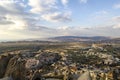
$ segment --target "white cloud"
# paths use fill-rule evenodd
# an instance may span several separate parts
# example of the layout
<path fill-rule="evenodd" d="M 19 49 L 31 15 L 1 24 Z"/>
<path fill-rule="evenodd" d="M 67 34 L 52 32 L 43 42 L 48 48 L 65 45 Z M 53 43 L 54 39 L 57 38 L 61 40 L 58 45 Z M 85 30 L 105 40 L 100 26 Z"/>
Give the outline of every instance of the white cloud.
<path fill-rule="evenodd" d="M 9 20 L 9 19 L 4 16 L 0 16 L 0 25 L 4 25 L 13 24 L 15 23 Z"/>
<path fill-rule="evenodd" d="M 17 29 L 17 27 L 21 28 L 23 24 L 24 25 L 23 21 L 24 23 L 24 21 L 20 15 L 23 14 L 24 14 L 23 7 L 19 5 L 19 4 L 14 2 L 11 0 L 11 2 L 9 1 L 10 2 L 5 2 L 5 1 L 0 3 L 0 8 L 1 10 L 0 15 L 2 15 L 2 17 L 0 17 L 1 18 L 0 25 L 0 26 L 4 26 L 4 25 L 8 26 L 8 28 L 16 27 Z"/>
<path fill-rule="evenodd" d="M 33 38 L 39 36 L 41 37 L 42 36 L 36 33 L 39 33 L 45 36 L 46 35 L 47 37 L 47 31 L 43 30 L 45 31 L 41 31 L 40 27 L 42 26 L 39 26 L 39 31 L 34 32 L 36 31 L 33 30 L 37 28 L 36 27 L 35 23 L 36 23 L 41 20 L 37 17 L 39 16 L 33 16 L 35 15 L 31 13 L 26 11 L 25 10 L 26 7 L 22 5 L 21 4 L 23 3 L 10 2 L 12 1 L 7 2 L 3 1 L 5 2 L 0 2 L 0 36 L 3 36 L 0 39 L 1 41 L 1 39 L 5 40 L 9 39 L 7 40 L 15 40 L 29 38 Z"/>
<path fill-rule="evenodd" d="M 89 1 L 87 0 L 80 0 L 80 3 L 87 3 Z"/>
<path fill-rule="evenodd" d="M 54 29 L 48 28 L 43 25 L 44 26 L 38 25 L 36 24 L 39 23 L 41 19 L 39 18 L 43 17 L 44 20 L 57 22 L 60 21 L 69 21 L 71 13 L 69 12 L 61 12 L 64 10 L 60 10 L 56 8 L 59 7 L 55 4 L 57 4 L 57 0 L 46 0 L 48 1 L 40 0 L 35 0 L 37 1 L 29 0 L 29 4 L 24 4 L 24 2 L 13 2 L 13 0 L 8 1 L 10 2 L 3 1 L 5 2 L 0 2 L 0 36 L 5 36 L 1 38 L 4 39 L 12 39 L 10 40 L 14 39 L 35 38 L 45 37 L 59 35 L 59 32 Z M 31 8 L 30 10 L 34 12 L 35 13 L 29 12 L 29 11 L 28 7 L 27 10 L 26 12 L 25 8 L 30 6 Z"/>
<path fill-rule="evenodd" d="M 116 16 L 112 18 L 114 20 L 112 21 L 120 22 L 120 16 Z"/>
<path fill-rule="evenodd" d="M 31 10 L 31 12 L 40 14 L 42 12 L 47 12 L 51 11 L 56 10 L 57 6 L 56 7 L 57 0 L 45 0 L 47 1 L 43 0 L 39 0 L 33 1 L 35 0 L 29 0 L 29 1 L 28 5 L 32 7 Z"/>
<path fill-rule="evenodd" d="M 67 30 L 71 27 L 67 26 L 61 26 L 63 27 L 58 27 L 59 30 Z"/>
<path fill-rule="evenodd" d="M 13 30 L 14 28 L 14 30 L 18 29 L 22 30 L 25 29 L 29 29 L 30 25 L 34 24 L 36 22 L 40 20 L 36 18 L 37 17 L 32 14 L 33 13 L 27 12 L 25 11 L 25 7 L 22 5 L 20 5 L 25 3 L 20 2 L 22 3 L 18 3 L 11 1 L 13 0 L 8 1 L 10 2 L 5 2 L 5 1 L 0 3 L 0 10 L 1 10 L 0 14 L 1 16 L 2 14 L 2 18 L 0 15 L 0 27 L 2 26 L 6 26 L 4 25 L 9 26 L 5 29 Z"/>
<path fill-rule="evenodd" d="M 59 27 L 58 29 L 54 29 L 48 28 L 49 26 L 42 25 L 40 21 L 58 22 L 62 22 L 71 21 L 71 18 L 72 12 L 67 10 L 66 11 L 63 9 L 59 9 L 60 6 L 58 5 L 57 4 L 57 0 L 39 0 L 33 1 L 35 0 L 29 0 L 29 2 L 28 4 L 24 4 L 24 2 L 19 2 L 21 3 L 15 2 L 10 2 L 15 0 L 12 0 L 8 2 L 0 2 L 0 36 L 2 36 L 2 39 L 17 39 L 34 38 L 47 37 L 63 35 L 69 35 L 86 36 L 93 36 L 97 35 L 113 36 L 120 36 L 119 33 L 119 31 L 120 25 L 118 24 L 120 20 L 120 16 L 116 17 L 115 16 L 116 24 L 110 27 L 104 28 L 88 28 L 90 29 L 75 27 L 71 27 L 67 26 Z M 101 15 L 99 16 L 108 15 L 108 12 L 104 11 L 99 11 L 101 12 L 97 12 L 96 15 Z M 62 6 L 63 8 L 65 4 L 66 6 L 69 0 L 62 0 L 63 5 Z M 81 2 L 85 3 L 88 1 L 83 1 Z M 29 7 L 31 7 L 30 9 L 29 11 Z M 1 37 L 0 39 L 1 41 Z"/>
<path fill-rule="evenodd" d="M 120 29 L 120 22 L 119 24 L 120 20 L 120 16 L 116 16 L 112 18 L 112 22 L 114 23 L 113 28 L 116 29 Z"/>
<path fill-rule="evenodd" d="M 120 24 L 117 24 L 112 27 L 115 29 L 120 29 Z"/>
<path fill-rule="evenodd" d="M 75 36 L 104 36 L 115 37 L 119 37 L 120 36 L 119 31 L 120 33 L 120 29 L 116 28 L 113 28 L 113 25 L 109 25 L 109 26 L 102 27 L 104 26 L 100 27 L 102 26 L 96 27 L 83 28 L 85 27 L 81 28 L 83 27 L 74 27 L 76 26 L 72 27 L 68 27 L 70 28 L 66 27 L 68 28 L 64 27 L 64 26 L 61 28 L 59 28 L 60 33 L 65 36 L 72 36 L 70 35 Z"/>
<path fill-rule="evenodd" d="M 69 0 L 61 0 L 62 4 L 66 6 L 68 4 Z"/>
<path fill-rule="evenodd" d="M 61 10 L 58 8 L 61 6 L 57 5 L 58 1 L 59 0 L 46 0 L 48 1 L 42 0 L 36 0 L 36 2 L 32 0 L 29 0 L 29 4 L 28 2 L 29 6 L 31 6 L 31 10 L 30 10 L 32 13 L 39 14 L 39 15 L 43 20 L 53 22 L 59 22 L 70 21 L 71 19 L 70 18 L 71 14 L 70 11 L 67 12 L 63 12 L 64 10 L 65 9 Z M 68 0 L 61 0 L 63 5 L 66 5 L 68 2 Z"/>
<path fill-rule="evenodd" d="M 46 14 L 42 15 L 42 18 L 48 21 L 53 22 L 65 22 L 63 21 L 67 22 L 65 21 L 71 21 L 71 17 L 70 19 L 71 13 L 70 12 L 66 12 L 64 13 L 60 12 L 56 12 L 54 13 Z"/>
<path fill-rule="evenodd" d="M 116 9 L 120 9 L 120 4 L 116 4 L 112 7 Z"/>

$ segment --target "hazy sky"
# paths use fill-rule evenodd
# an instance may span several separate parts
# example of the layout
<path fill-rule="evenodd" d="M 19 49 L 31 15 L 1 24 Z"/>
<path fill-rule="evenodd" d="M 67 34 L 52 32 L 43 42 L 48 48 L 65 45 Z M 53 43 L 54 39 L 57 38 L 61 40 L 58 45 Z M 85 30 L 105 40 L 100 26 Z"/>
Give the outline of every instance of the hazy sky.
<path fill-rule="evenodd" d="M 120 0 L 0 0 L 0 40 L 15 40 L 31 38 L 40 38 L 56 36 L 103 36 L 120 37 Z"/>

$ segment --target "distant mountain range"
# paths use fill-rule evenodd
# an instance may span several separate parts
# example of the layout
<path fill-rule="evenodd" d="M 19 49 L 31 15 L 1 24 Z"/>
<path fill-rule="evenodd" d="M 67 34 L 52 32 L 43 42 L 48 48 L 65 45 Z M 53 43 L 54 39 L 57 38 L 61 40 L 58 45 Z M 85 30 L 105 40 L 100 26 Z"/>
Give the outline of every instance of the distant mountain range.
<path fill-rule="evenodd" d="M 106 42 L 113 43 L 111 42 L 116 43 L 120 43 L 120 38 L 114 38 L 102 36 L 98 36 L 88 37 L 74 36 L 57 36 L 57 37 L 43 38 L 35 38 L 23 40 L 15 41 L 5 41 L 6 42 Z M 3 41 L 3 42 L 4 42 L 4 41 Z"/>
<path fill-rule="evenodd" d="M 76 41 L 74 42 L 79 41 L 97 41 L 108 40 L 112 39 L 110 37 L 98 36 L 91 37 L 87 37 L 73 36 L 60 36 L 56 37 L 49 38 L 46 40 L 53 41 L 60 41 L 67 42 L 71 42 Z"/>

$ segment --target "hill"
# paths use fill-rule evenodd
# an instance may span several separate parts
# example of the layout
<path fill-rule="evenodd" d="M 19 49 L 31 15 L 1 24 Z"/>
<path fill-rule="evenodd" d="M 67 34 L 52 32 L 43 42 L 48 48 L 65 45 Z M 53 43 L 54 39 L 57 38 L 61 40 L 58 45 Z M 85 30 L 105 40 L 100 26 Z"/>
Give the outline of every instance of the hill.
<path fill-rule="evenodd" d="M 76 41 L 74 42 L 85 41 L 96 41 L 109 40 L 111 38 L 107 37 L 101 36 L 87 37 L 73 36 L 60 36 L 56 37 L 48 38 L 48 40 L 58 41 L 67 42 L 73 42 Z"/>

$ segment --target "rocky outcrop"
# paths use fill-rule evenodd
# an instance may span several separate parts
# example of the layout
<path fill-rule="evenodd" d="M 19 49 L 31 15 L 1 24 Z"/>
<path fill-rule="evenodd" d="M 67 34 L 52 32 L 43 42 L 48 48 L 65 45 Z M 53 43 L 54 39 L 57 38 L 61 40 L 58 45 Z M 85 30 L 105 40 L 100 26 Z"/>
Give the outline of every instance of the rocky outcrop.
<path fill-rule="evenodd" d="M 35 51 L 19 51 L 15 53 L 9 54 L 0 55 L 0 75 L 2 79 L 0 79 L 1 80 L 100 80 L 98 79 L 104 80 L 108 78 L 112 79 L 113 77 L 116 79 L 118 78 L 120 72 L 119 70 L 119 66 L 113 68 L 115 68 L 116 69 L 118 67 L 117 71 L 115 70 L 114 72 L 108 73 L 112 70 L 111 68 L 113 67 L 109 67 L 109 65 L 105 64 L 106 65 L 102 64 L 104 63 L 105 60 L 111 61 L 109 60 L 114 60 L 114 58 L 115 56 L 99 51 L 96 52 L 96 49 L 92 48 L 88 48 L 90 49 L 75 50 L 69 51 L 68 53 L 56 52 L 48 50 L 33 52 Z M 98 66 L 103 66 L 101 65 L 105 66 L 101 68 Z M 92 61 L 98 61 L 96 62 L 90 62 Z M 84 60 L 83 61 L 79 62 L 80 60 Z M 102 61 L 103 63 L 101 63 Z M 84 55 L 86 56 L 83 56 Z M 96 57 L 97 56 L 99 57 Z M 92 64 L 89 64 L 90 63 Z"/>
<path fill-rule="evenodd" d="M 39 60 L 37 60 L 34 58 L 26 60 L 25 68 L 26 67 L 28 69 L 33 69 L 37 68 L 39 64 Z"/>
<path fill-rule="evenodd" d="M 90 75 L 89 71 L 87 71 L 81 75 L 77 80 L 92 80 Z"/>
<path fill-rule="evenodd" d="M 25 61 L 21 59 L 22 58 L 18 55 L 14 56 L 13 58 L 11 58 L 9 62 L 6 70 L 5 77 L 10 77 L 10 76 L 15 80 L 25 80 L 26 69 L 25 68 Z"/>
<path fill-rule="evenodd" d="M 39 67 L 45 66 L 46 65 L 50 65 L 56 62 L 61 59 L 61 56 L 57 53 L 44 53 L 40 54 L 40 55 L 36 57 L 39 61 Z"/>
<path fill-rule="evenodd" d="M 1 79 L 0 80 L 14 80 L 10 77 L 6 77 Z"/>
<path fill-rule="evenodd" d="M 0 77 L 4 79 L 0 79 L 2 80 L 13 80 L 11 79 L 16 80 L 38 80 L 42 79 L 42 75 L 47 73 L 45 72 L 50 65 L 57 62 L 57 61 L 61 59 L 61 56 L 57 53 L 47 52 L 43 52 L 41 53 L 33 53 L 35 54 L 31 56 L 30 52 L 29 54 L 28 52 L 27 55 L 22 53 L 18 54 L 16 54 L 13 56 L 12 56 L 9 54 L 5 56 L 1 56 L 0 59 Z M 29 55 L 30 53 L 30 57 Z M 45 73 L 42 73 L 43 72 Z"/>
<path fill-rule="evenodd" d="M 1 79 L 4 75 L 6 71 L 7 66 L 9 61 L 12 57 L 14 55 L 7 54 L 3 54 L 5 55 L 0 55 L 0 77 Z"/>

